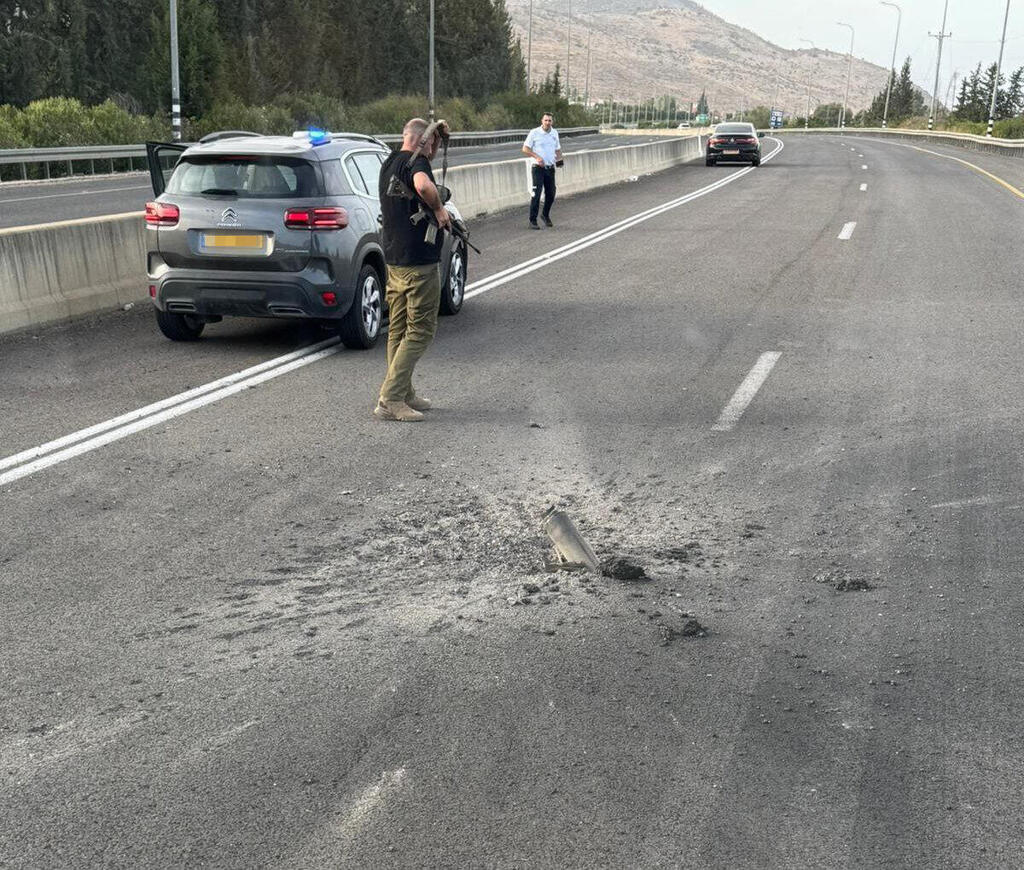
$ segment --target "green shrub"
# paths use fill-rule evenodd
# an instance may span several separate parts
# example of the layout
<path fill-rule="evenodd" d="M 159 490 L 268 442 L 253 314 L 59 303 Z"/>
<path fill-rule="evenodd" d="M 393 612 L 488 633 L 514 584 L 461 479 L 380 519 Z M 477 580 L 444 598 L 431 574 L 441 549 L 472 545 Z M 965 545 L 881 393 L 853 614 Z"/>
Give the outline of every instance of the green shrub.
<path fill-rule="evenodd" d="M 144 115 L 132 115 L 109 100 L 99 105 L 92 107 L 89 111 L 96 136 L 93 144 L 112 145 L 141 143 L 149 139 L 160 138 L 161 134 L 153 119 Z"/>
<path fill-rule="evenodd" d="M 317 127 L 332 131 L 345 131 L 347 122 L 345 108 L 340 101 L 321 93 L 302 93 L 298 94 L 284 94 L 275 99 L 274 106 L 283 109 L 291 118 L 293 131 Z"/>
<path fill-rule="evenodd" d="M 21 124 L 24 137 L 33 147 L 53 147 L 97 144 L 97 134 L 90 111 L 74 98 L 55 97 L 36 101 L 28 104 L 21 113 Z"/>
<path fill-rule="evenodd" d="M 28 147 L 29 143 L 22 133 L 21 112 L 12 105 L 0 105 L 0 148 L 4 149 L 11 148 L 21 148 Z"/>
<path fill-rule="evenodd" d="M 413 117 L 427 117 L 429 107 L 423 97 L 415 96 L 392 95 L 351 109 L 349 115 L 348 132 L 358 132 L 370 134 L 399 134 L 407 121 Z M 441 113 L 437 117 L 445 117 Z"/>
<path fill-rule="evenodd" d="M 1024 138 L 1024 115 L 996 122 L 993 131 L 993 135 L 999 138 L 1014 139 Z"/>
<path fill-rule="evenodd" d="M 189 119 L 186 138 L 196 140 L 209 133 L 222 130 L 242 130 L 271 135 L 290 135 L 295 129 L 294 122 L 287 110 L 278 106 L 245 106 L 239 103 L 219 103 L 214 105 L 208 114 L 200 119 Z"/>

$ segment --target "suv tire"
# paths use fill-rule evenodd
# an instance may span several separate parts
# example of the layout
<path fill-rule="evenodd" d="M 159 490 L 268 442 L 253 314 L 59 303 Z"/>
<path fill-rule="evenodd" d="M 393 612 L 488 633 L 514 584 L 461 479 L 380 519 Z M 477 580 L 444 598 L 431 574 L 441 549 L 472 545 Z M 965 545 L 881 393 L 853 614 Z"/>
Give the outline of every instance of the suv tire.
<path fill-rule="evenodd" d="M 352 304 L 348 312 L 338 324 L 338 332 L 342 342 L 349 349 L 365 350 L 374 347 L 380 335 L 383 316 L 384 298 L 383 282 L 380 275 L 372 265 L 365 263 L 360 271 Z"/>
<path fill-rule="evenodd" d="M 156 309 L 156 317 L 159 328 L 165 337 L 173 341 L 195 341 L 199 339 L 205 326 L 205 322 L 201 318 L 186 315 L 163 311 Z"/>
<path fill-rule="evenodd" d="M 441 288 L 439 312 L 442 315 L 455 315 L 461 310 L 465 297 L 466 278 L 468 273 L 468 252 L 462 241 L 453 243 Z"/>

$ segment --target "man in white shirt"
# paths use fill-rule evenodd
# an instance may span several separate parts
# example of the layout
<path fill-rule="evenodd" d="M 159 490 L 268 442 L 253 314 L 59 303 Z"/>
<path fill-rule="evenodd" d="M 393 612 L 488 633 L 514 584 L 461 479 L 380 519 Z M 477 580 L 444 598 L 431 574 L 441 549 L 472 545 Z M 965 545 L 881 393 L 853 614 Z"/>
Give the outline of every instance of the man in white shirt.
<path fill-rule="evenodd" d="M 533 194 L 531 199 L 529 221 L 532 229 L 540 229 L 537 222 L 542 189 L 544 193 L 544 206 L 542 218 L 546 226 L 551 227 L 550 211 L 555 198 L 555 176 L 556 166 L 562 163 L 559 134 L 553 127 L 553 116 L 549 113 L 544 113 L 540 126 L 530 131 L 522 148 L 523 152 L 535 161 L 532 171 Z"/>

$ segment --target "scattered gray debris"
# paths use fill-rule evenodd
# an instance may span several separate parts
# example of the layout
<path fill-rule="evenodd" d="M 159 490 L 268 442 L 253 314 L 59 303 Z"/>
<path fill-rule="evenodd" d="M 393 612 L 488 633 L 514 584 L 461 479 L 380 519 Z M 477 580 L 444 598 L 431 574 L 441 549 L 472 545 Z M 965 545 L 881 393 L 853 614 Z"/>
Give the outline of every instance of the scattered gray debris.
<path fill-rule="evenodd" d="M 122 306 L 122 310 L 126 312 L 132 310 L 136 304 L 133 302 L 128 302 Z"/>
<path fill-rule="evenodd" d="M 642 582 L 651 580 L 643 567 L 624 557 L 614 556 L 603 561 L 600 566 L 601 573 L 607 577 L 624 582 Z"/>
<path fill-rule="evenodd" d="M 838 592 L 867 591 L 873 590 L 876 586 L 863 577 L 854 577 L 847 569 L 837 566 L 818 572 L 814 577 L 815 582 L 829 585 Z"/>
<path fill-rule="evenodd" d="M 708 633 L 707 629 L 695 618 L 690 617 L 686 619 L 679 628 L 674 627 L 664 622 L 657 624 L 662 638 L 661 645 L 665 646 L 669 645 L 678 637 L 686 638 L 705 637 Z"/>
<path fill-rule="evenodd" d="M 523 589 L 526 594 L 536 594 L 541 591 L 541 587 L 537 584 L 530 582 L 522 584 Z"/>
<path fill-rule="evenodd" d="M 535 421 L 530 421 L 527 428 L 540 429 L 546 428 L 543 425 Z"/>
<path fill-rule="evenodd" d="M 572 573 L 579 572 L 586 572 L 588 569 L 585 564 L 577 562 L 567 562 L 556 559 L 545 557 L 545 569 L 548 573 L 563 572 L 568 572 Z"/>

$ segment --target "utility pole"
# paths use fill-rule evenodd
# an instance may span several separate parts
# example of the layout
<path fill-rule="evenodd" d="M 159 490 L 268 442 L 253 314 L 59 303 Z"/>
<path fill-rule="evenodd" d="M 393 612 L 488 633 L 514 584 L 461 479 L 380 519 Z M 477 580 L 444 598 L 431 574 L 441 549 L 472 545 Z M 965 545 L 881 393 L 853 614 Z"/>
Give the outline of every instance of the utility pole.
<path fill-rule="evenodd" d="M 811 86 L 811 73 L 813 72 L 814 66 L 812 61 L 811 69 L 808 71 L 807 82 L 806 104 L 805 119 L 805 130 L 809 129 L 810 100 Z M 801 38 L 800 41 L 811 45 L 812 49 L 816 50 L 816 47 L 813 42 L 807 39 Z"/>
<path fill-rule="evenodd" d="M 430 0 L 429 9 L 429 37 L 428 56 L 429 54 L 428 93 L 429 113 L 428 120 L 432 123 L 435 119 L 435 85 L 434 81 L 435 59 L 434 61 L 435 47 L 434 43 L 435 37 L 435 0 Z"/>
<path fill-rule="evenodd" d="M 568 0 L 567 44 L 567 59 L 565 81 L 565 89 L 567 101 L 570 96 L 570 91 L 569 87 L 570 79 L 571 45 L 571 32 L 572 0 Z"/>
<path fill-rule="evenodd" d="M 181 130 L 181 114 L 178 45 L 177 16 L 177 0 L 170 0 L 170 37 L 172 102 L 171 107 L 172 135 L 173 141 L 180 142 L 182 137 Z"/>
<path fill-rule="evenodd" d="M 952 110 L 953 106 L 953 102 L 956 98 L 956 85 L 958 78 L 958 70 L 954 70 L 950 85 L 947 91 L 946 105 Z"/>
<path fill-rule="evenodd" d="M 992 135 L 999 83 L 999 79 L 1001 74 L 1001 67 L 1005 46 L 1007 25 L 1010 5 L 1010 0 L 1007 0 L 1000 50 L 992 92 L 986 137 L 991 139 Z"/>
<path fill-rule="evenodd" d="M 942 52 L 942 48 L 944 39 L 948 38 L 953 34 L 945 32 L 947 17 L 949 0 L 945 0 L 942 24 L 939 34 L 933 34 L 929 32 L 930 37 L 937 38 L 938 42 L 938 49 L 936 65 L 936 71 L 928 123 L 928 131 L 933 130 L 934 126 L 935 107 L 936 103 L 940 72 Z"/>
<path fill-rule="evenodd" d="M 890 101 L 892 87 L 895 76 L 895 63 L 900 32 L 902 12 L 899 5 L 888 0 L 881 0 L 881 5 L 885 5 L 896 9 L 898 14 L 898 18 L 892 58 L 891 68 L 886 95 L 882 124 L 883 129 L 887 128 L 887 117 Z"/>
<path fill-rule="evenodd" d="M 591 65 L 592 57 L 591 52 L 592 30 L 592 22 L 590 4 L 588 3 L 587 11 L 588 17 L 587 57 L 584 100 L 585 104 L 589 109 L 589 97 L 591 81 Z"/>
<path fill-rule="evenodd" d="M 532 84 L 532 39 L 533 17 L 533 0 L 529 0 L 528 46 L 527 69 L 527 92 L 530 92 Z"/>
<path fill-rule="evenodd" d="M 852 73 L 852 54 L 854 43 L 855 32 L 852 25 L 837 21 L 837 25 L 849 28 L 851 32 L 851 39 L 848 64 L 848 75 L 846 89 L 843 104 L 841 108 L 839 125 L 841 129 L 845 129 L 846 121 L 846 111 L 849 95 Z"/>

